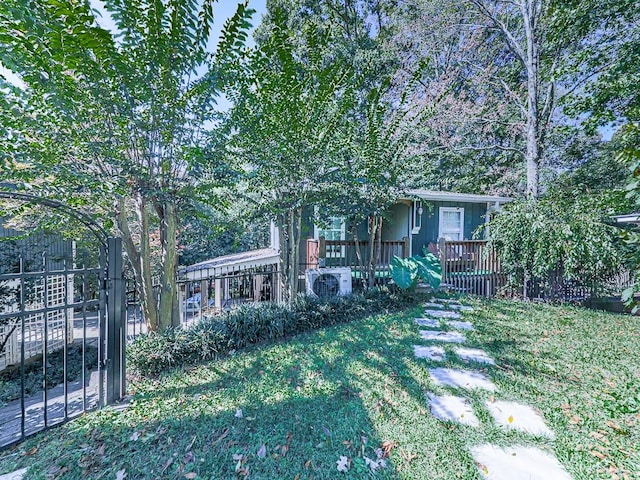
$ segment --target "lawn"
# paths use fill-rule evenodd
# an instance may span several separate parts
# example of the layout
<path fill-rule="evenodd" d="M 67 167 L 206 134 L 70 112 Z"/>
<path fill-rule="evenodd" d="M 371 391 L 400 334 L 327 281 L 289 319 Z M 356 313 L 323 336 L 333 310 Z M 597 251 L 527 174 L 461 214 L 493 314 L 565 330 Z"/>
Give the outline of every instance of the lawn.
<path fill-rule="evenodd" d="M 106 478 L 228 479 L 235 478 L 291 479 L 328 478 L 480 479 L 470 448 L 485 443 L 535 445 L 553 453 L 575 479 L 640 478 L 640 321 L 635 318 L 564 306 L 545 306 L 506 301 L 467 300 L 477 311 L 464 315 L 476 325 L 476 331 L 466 333 L 468 346 L 484 348 L 496 361 L 498 366 L 482 368 L 499 388 L 496 397 L 536 406 L 556 435 L 555 440 L 530 437 L 521 433 L 505 432 L 494 425 L 483 403 L 491 394 L 479 391 L 470 394 L 482 426 L 472 427 L 437 421 L 428 412 L 424 393 L 446 391 L 430 382 L 427 368 L 437 364 L 413 358 L 413 344 L 422 344 L 412 317 L 420 316 L 420 308 L 393 315 L 381 315 L 302 335 L 280 343 L 256 346 L 224 359 L 167 373 L 158 379 L 133 379 L 129 385 L 133 396 L 128 409 L 104 409 L 37 436 L 0 455 L 0 474 L 19 467 L 30 467 L 28 478 Z M 373 473 L 363 457 L 376 461 L 381 451 L 390 453 L 385 467 Z M 343 455 L 348 461 L 348 472 L 338 472 L 337 463 Z M 462 366 L 451 354 L 446 366 Z"/>

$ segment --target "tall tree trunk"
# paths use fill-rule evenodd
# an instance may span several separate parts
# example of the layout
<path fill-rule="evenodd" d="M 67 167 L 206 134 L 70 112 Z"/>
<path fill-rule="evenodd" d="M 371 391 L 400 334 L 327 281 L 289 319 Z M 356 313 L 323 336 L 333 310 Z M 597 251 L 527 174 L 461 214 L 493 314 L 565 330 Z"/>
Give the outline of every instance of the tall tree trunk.
<path fill-rule="evenodd" d="M 536 37 L 536 0 L 523 0 L 521 5 L 526 41 L 527 99 L 526 138 L 526 164 L 527 184 L 526 195 L 530 198 L 538 198 L 538 193 L 540 153 L 539 138 L 539 98 L 538 94 L 539 80 L 539 50 Z"/>
<path fill-rule="evenodd" d="M 381 237 L 382 217 L 375 215 L 369 217 L 370 233 L 370 249 L 368 263 L 367 267 L 368 271 L 368 287 L 371 288 L 375 285 L 375 274 L 376 266 L 380 257 L 379 253 L 381 244 Z"/>
<path fill-rule="evenodd" d="M 160 328 L 162 331 L 171 326 L 180 326 L 180 320 L 176 279 L 178 258 L 177 257 L 177 213 L 175 204 L 169 200 L 165 200 L 156 207 L 159 213 L 160 221 L 161 265 L 160 285 L 161 291 L 158 317 L 159 318 Z"/>
<path fill-rule="evenodd" d="M 366 288 L 367 284 L 364 273 L 365 273 L 365 269 L 358 232 L 358 221 L 354 217 L 353 224 L 353 235 L 355 246 L 356 258 L 358 262 L 358 268 L 360 272 L 360 282 L 363 288 Z"/>
<path fill-rule="evenodd" d="M 159 330 L 156 301 L 153 291 L 150 256 L 149 237 L 149 227 L 150 209 L 146 201 L 141 195 L 137 194 L 134 199 L 136 217 L 140 226 L 140 245 L 137 246 L 129 226 L 129 220 L 126 201 L 122 196 L 118 199 L 116 207 L 116 216 L 117 226 L 123 240 L 124 248 L 134 273 L 136 288 L 141 303 L 142 315 L 146 322 L 149 331 L 155 331 Z"/>
<path fill-rule="evenodd" d="M 288 240 L 289 236 L 289 232 L 286 214 L 279 214 L 277 217 L 277 222 L 279 236 L 280 254 L 280 272 L 279 279 L 281 300 L 286 303 L 288 303 L 288 287 L 289 283 L 288 279 L 289 271 L 289 244 Z"/>

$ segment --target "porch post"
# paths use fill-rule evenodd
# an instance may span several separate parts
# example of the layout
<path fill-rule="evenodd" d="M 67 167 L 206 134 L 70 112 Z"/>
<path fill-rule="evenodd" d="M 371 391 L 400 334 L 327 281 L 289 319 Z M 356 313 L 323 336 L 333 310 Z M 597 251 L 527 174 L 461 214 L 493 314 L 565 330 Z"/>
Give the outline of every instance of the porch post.
<path fill-rule="evenodd" d="M 441 283 L 446 283 L 446 242 L 445 238 L 438 238 L 438 250 L 441 266 L 442 272 L 442 276 Z"/>
<path fill-rule="evenodd" d="M 402 254 L 403 258 L 407 258 L 411 256 L 410 239 L 407 237 L 403 237 L 402 240 L 403 244 L 402 249 Z"/>

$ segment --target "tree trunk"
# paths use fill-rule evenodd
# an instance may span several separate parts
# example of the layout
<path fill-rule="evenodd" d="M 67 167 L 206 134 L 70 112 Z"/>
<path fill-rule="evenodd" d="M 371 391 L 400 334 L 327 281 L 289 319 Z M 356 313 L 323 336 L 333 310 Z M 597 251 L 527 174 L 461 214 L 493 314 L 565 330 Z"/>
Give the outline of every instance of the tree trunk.
<path fill-rule="evenodd" d="M 161 292 L 158 316 L 161 331 L 171 326 L 180 326 L 180 320 L 176 279 L 178 258 L 177 257 L 177 213 L 175 204 L 171 200 L 166 200 L 157 206 L 160 219 L 161 266 L 160 285 Z"/>
<path fill-rule="evenodd" d="M 150 209 L 145 199 L 139 194 L 134 198 L 135 211 L 140 227 L 140 246 L 136 246 L 129 224 L 126 201 L 122 197 L 118 199 L 116 207 L 116 216 L 117 226 L 123 240 L 123 245 L 134 274 L 136 289 L 141 303 L 142 315 L 146 322 L 149 331 L 157 331 L 159 327 L 157 316 L 157 307 L 153 289 L 150 255 L 149 238 L 149 227 Z"/>
<path fill-rule="evenodd" d="M 536 2 L 532 0 L 524 0 L 521 5 L 524 27 L 526 38 L 527 102 L 526 135 L 526 154 L 525 158 L 526 164 L 527 183 L 526 196 L 534 199 L 538 197 L 540 150 L 539 143 L 539 107 L 538 103 L 539 69 L 539 51 L 537 43 L 535 27 L 536 27 Z"/>
<path fill-rule="evenodd" d="M 369 216 L 370 234 L 370 249 L 368 263 L 367 267 L 368 271 L 368 287 L 371 288 L 375 285 L 375 269 L 380 257 L 381 236 L 382 218 L 375 215 L 370 217 Z"/>
<path fill-rule="evenodd" d="M 366 288 L 367 284 L 364 273 L 365 273 L 365 268 L 362 256 L 361 247 L 358 234 L 358 223 L 357 219 L 353 219 L 353 235 L 355 247 L 356 258 L 358 262 L 358 268 L 360 272 L 360 282 L 363 288 Z"/>

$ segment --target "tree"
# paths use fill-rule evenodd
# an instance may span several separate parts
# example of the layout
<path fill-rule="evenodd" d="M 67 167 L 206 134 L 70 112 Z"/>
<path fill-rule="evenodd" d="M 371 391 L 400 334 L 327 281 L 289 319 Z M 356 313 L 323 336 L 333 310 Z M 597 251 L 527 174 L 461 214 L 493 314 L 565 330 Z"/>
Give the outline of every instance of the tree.
<path fill-rule="evenodd" d="M 164 329 L 179 322 L 176 285 L 177 241 L 180 208 L 196 199 L 215 202 L 207 193 L 208 182 L 220 180 L 215 174 L 195 186 L 208 161 L 203 145 L 216 117 L 215 102 L 228 54 L 242 48 L 252 11 L 242 4 L 224 26 L 216 55 L 208 52 L 213 16 L 213 0 L 206 0 L 197 6 L 190 0 L 105 0 L 105 5 L 116 25 L 116 34 L 99 27 L 87 0 L 7 0 L 0 5 L 0 62 L 21 77 L 27 88 L 21 89 L 0 78 L 0 87 L 6 92 L 0 104 L 3 128 L 0 132 L 0 154 L 10 168 L 2 170 L 2 178 L 36 189 L 40 194 L 64 198 L 68 203 L 95 211 L 120 233 L 133 272 L 149 330 Z M 150 237 L 157 230 L 160 255 L 158 266 L 152 265 Z M 157 274 L 158 301 L 154 292 Z"/>
<path fill-rule="evenodd" d="M 238 59 L 239 76 L 245 80 L 234 84 L 227 94 L 234 104 L 229 117 L 230 143 L 229 153 L 244 162 L 247 191 L 257 199 L 257 209 L 270 216 L 280 229 L 282 289 L 286 301 L 292 301 L 298 291 L 299 255 L 303 211 L 322 197 L 327 197 L 338 180 L 343 148 L 340 129 L 344 124 L 345 113 L 353 100 L 351 85 L 352 72 L 348 66 L 341 63 L 328 64 L 323 57 L 327 39 L 313 35 L 304 37 L 309 48 L 303 57 L 296 52 L 293 37 L 299 33 L 288 30 L 286 23 L 287 13 L 282 9 L 274 8 L 270 10 L 272 24 L 268 33 L 246 57 Z"/>

